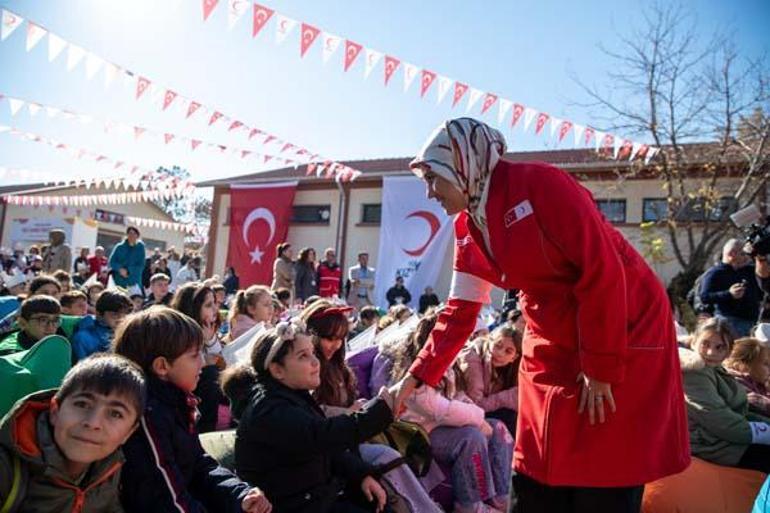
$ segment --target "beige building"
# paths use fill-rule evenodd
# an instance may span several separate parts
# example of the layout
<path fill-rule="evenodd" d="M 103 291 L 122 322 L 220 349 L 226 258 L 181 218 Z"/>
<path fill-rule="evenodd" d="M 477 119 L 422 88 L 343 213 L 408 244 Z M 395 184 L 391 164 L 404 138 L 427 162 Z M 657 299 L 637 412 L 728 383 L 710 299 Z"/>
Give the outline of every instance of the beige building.
<path fill-rule="evenodd" d="M 165 222 L 175 222 L 172 217 L 151 201 L 121 204 L 98 204 L 85 206 L 17 205 L 2 201 L 0 205 L 0 246 L 8 248 L 23 247 L 47 242 L 49 229 L 60 228 L 69 234 L 67 242 L 73 247 L 73 257 L 81 246 L 87 246 L 93 249 L 97 245 L 103 246 L 109 255 L 111 248 L 125 237 L 125 231 L 130 222 L 128 218 L 133 217 Z M 119 187 L 90 187 L 45 186 L 41 184 L 0 186 L 0 196 L 75 196 L 127 192 Z M 157 247 L 163 250 L 173 246 L 182 251 L 185 234 L 181 231 L 165 229 L 161 227 L 139 226 L 147 250 L 151 251 Z"/>
<path fill-rule="evenodd" d="M 358 250 L 367 250 L 370 255 L 370 265 L 376 268 L 380 233 L 379 226 L 383 176 L 410 175 L 407 158 L 343 162 L 348 166 L 361 171 L 362 175 L 354 182 L 337 184 L 334 180 L 305 175 L 305 167 L 280 169 L 196 184 L 201 187 L 214 186 L 213 212 L 209 238 L 206 274 L 223 273 L 226 264 L 229 231 L 227 222 L 230 203 L 229 186 L 233 184 L 261 184 L 298 180 L 293 209 L 293 218 L 288 231 L 288 240 L 295 248 L 312 247 L 320 254 L 328 246 L 336 249 L 345 270 L 355 263 Z M 591 150 L 564 150 L 558 151 L 511 153 L 506 157 L 515 161 L 545 161 L 561 167 L 571 173 L 592 191 L 599 207 L 607 217 L 644 256 L 650 253 L 644 238 L 661 237 L 665 242 L 663 258 L 650 263 L 664 282 L 670 280 L 679 270 L 664 228 L 655 226 L 643 231 L 639 225 L 644 221 L 656 221 L 666 213 L 666 195 L 659 180 L 642 170 L 628 177 L 629 162 L 603 159 Z M 440 264 L 443 269 L 435 288 L 441 298 L 448 292 L 451 276 L 452 248 Z M 692 180 L 692 186 L 697 187 L 697 180 Z M 415 295 L 422 291 L 410 291 Z"/>

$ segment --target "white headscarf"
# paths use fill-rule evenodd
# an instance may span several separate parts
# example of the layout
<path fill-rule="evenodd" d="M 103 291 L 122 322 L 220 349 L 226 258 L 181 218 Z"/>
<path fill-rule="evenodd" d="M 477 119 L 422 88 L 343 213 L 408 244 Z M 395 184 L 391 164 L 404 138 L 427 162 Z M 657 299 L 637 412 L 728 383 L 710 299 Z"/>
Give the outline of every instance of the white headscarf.
<path fill-rule="evenodd" d="M 467 209 L 478 228 L 487 236 L 487 227 L 485 210 L 488 193 L 489 176 L 507 148 L 503 135 L 497 130 L 480 121 L 470 118 L 458 118 L 441 123 L 428 139 L 420 152 L 410 164 L 412 171 L 421 179 L 425 170 L 430 170 L 454 184 L 466 197 L 468 202 Z"/>

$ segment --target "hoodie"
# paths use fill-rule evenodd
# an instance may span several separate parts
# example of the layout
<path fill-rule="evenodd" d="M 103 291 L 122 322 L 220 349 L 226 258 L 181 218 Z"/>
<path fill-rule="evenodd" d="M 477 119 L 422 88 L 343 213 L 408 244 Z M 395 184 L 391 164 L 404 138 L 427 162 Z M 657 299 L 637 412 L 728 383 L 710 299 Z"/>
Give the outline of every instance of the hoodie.
<path fill-rule="evenodd" d="M 0 421 L 0 508 L 9 497 L 14 477 L 14 462 L 18 460 L 19 489 L 11 511 L 20 513 L 31 512 L 81 513 L 100 512 L 122 512 L 118 492 L 118 486 L 123 457 L 119 449 L 103 460 L 93 463 L 78 484 L 63 471 L 65 458 L 54 441 L 53 428 L 49 422 L 50 402 L 57 390 L 48 390 L 32 394 L 17 402 L 13 409 Z"/>

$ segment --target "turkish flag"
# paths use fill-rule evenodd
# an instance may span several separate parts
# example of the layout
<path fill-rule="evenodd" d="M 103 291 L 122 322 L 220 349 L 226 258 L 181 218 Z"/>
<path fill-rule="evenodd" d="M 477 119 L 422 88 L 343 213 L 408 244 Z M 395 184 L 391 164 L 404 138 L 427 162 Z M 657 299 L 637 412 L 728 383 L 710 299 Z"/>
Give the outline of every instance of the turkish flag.
<path fill-rule="evenodd" d="M 273 263 L 276 256 L 276 245 L 286 240 L 297 182 L 262 185 L 231 186 L 230 226 L 227 265 L 234 267 L 240 279 L 240 288 L 245 288 L 253 284 L 271 285 L 272 279 Z"/>

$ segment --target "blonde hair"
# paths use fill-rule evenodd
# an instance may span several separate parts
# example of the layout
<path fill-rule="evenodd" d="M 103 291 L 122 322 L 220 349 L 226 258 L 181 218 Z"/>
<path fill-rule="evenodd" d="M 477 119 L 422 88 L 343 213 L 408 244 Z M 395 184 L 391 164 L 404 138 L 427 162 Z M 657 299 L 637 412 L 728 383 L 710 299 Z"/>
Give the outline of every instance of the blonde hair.
<path fill-rule="evenodd" d="M 228 314 L 228 320 L 231 332 L 235 324 L 235 320 L 238 315 L 247 315 L 248 307 L 254 305 L 264 296 L 271 297 L 271 292 L 266 286 L 258 285 L 253 285 L 245 289 L 239 290 L 233 299 L 231 308 Z"/>
<path fill-rule="evenodd" d="M 770 354 L 770 349 L 757 339 L 748 337 L 735 340 L 730 356 L 724 362 L 724 367 L 740 372 L 748 372 L 755 363 L 764 355 Z"/>

